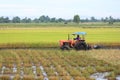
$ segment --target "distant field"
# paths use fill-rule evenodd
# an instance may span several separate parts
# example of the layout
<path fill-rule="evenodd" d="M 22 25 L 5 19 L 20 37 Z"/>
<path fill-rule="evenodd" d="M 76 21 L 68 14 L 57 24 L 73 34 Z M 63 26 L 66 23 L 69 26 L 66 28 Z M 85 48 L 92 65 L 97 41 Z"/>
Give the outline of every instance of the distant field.
<path fill-rule="evenodd" d="M 66 40 L 67 39 L 67 35 L 72 33 L 75 32 L 79 31 L 83 31 L 87 32 L 86 38 L 86 42 L 96 44 L 96 43 L 98 44 L 103 43 L 101 44 L 106 44 L 111 45 L 109 44 L 116 45 L 120 45 L 120 36 L 119 38 L 120 32 L 120 28 L 114 28 L 107 26 L 106 28 L 101 27 L 103 28 L 98 27 L 100 28 L 89 28 L 91 27 L 82 28 L 79 26 L 80 27 L 74 26 L 70 26 L 70 24 L 65 26 L 60 27 L 61 24 L 55 24 L 54 27 L 52 23 L 50 26 L 44 27 L 46 26 L 43 26 L 47 24 L 41 24 L 39 28 L 38 25 L 39 24 L 34 24 L 34 26 L 32 23 L 32 27 L 27 26 L 31 24 L 1 24 L 0 25 L 0 44 L 1 48 L 3 46 L 13 46 L 11 45 L 15 46 L 19 46 L 23 45 L 23 47 L 26 46 L 32 46 L 37 47 L 42 46 L 40 47 L 45 46 L 54 46 L 52 47 L 57 46 L 59 46 L 59 40 L 64 40 L 64 39 Z M 13 25 L 13 27 L 10 26 Z M 22 25 L 22 27 L 19 26 Z M 36 25 L 38 26 L 36 27 L 35 27 Z M 103 26 L 105 27 L 107 25 Z M 14 26 L 17 25 L 16 27 Z M 52 28 L 51 26 L 52 24 Z"/>
<path fill-rule="evenodd" d="M 114 28 L 112 27 L 116 28 L 120 28 L 120 22 L 117 22 L 112 25 L 108 24 L 109 23 L 97 22 L 93 22 L 81 23 L 79 24 L 73 23 L 72 22 L 67 24 L 61 23 L 0 23 L 0 28 L 25 28 L 23 27 L 28 28 L 33 28 L 46 27 L 66 27 L 64 26 L 69 27 L 67 26 L 72 27 L 76 27 L 89 28 L 87 27 L 93 28 L 100 27 L 107 28 L 105 27 L 110 27 Z"/>

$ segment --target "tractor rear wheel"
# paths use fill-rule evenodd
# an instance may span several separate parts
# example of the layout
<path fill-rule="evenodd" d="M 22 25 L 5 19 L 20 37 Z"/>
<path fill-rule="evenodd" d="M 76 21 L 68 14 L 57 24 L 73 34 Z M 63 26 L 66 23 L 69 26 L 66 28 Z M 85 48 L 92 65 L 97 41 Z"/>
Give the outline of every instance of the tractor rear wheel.
<path fill-rule="evenodd" d="M 75 49 L 78 50 L 86 50 L 87 48 L 87 46 L 85 42 L 80 42 L 75 44 Z"/>

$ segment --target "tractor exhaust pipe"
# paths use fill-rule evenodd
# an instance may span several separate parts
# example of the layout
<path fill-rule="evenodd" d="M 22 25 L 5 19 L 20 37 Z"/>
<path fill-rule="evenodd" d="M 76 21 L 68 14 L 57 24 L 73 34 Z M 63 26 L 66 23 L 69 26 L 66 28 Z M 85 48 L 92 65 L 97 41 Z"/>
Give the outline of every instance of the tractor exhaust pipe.
<path fill-rule="evenodd" d="M 68 33 L 68 40 L 70 40 L 70 35 Z"/>

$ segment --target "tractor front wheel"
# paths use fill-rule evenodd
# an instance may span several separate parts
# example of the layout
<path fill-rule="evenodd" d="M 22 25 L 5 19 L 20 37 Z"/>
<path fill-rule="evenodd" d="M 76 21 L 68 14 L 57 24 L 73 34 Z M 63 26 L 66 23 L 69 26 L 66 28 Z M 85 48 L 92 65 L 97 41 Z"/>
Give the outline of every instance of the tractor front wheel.
<path fill-rule="evenodd" d="M 68 45 L 64 45 L 60 48 L 63 50 L 70 50 L 70 47 Z"/>

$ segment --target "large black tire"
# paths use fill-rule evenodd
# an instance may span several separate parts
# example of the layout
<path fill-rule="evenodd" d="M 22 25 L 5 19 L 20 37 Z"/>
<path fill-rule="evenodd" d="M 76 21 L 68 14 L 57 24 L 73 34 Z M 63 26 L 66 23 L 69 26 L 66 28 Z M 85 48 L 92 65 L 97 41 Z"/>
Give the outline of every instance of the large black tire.
<path fill-rule="evenodd" d="M 87 44 L 84 42 L 80 42 L 75 44 L 75 49 L 78 50 L 87 50 Z"/>
<path fill-rule="evenodd" d="M 64 45 L 60 48 L 63 50 L 70 50 L 70 47 L 68 45 Z"/>

